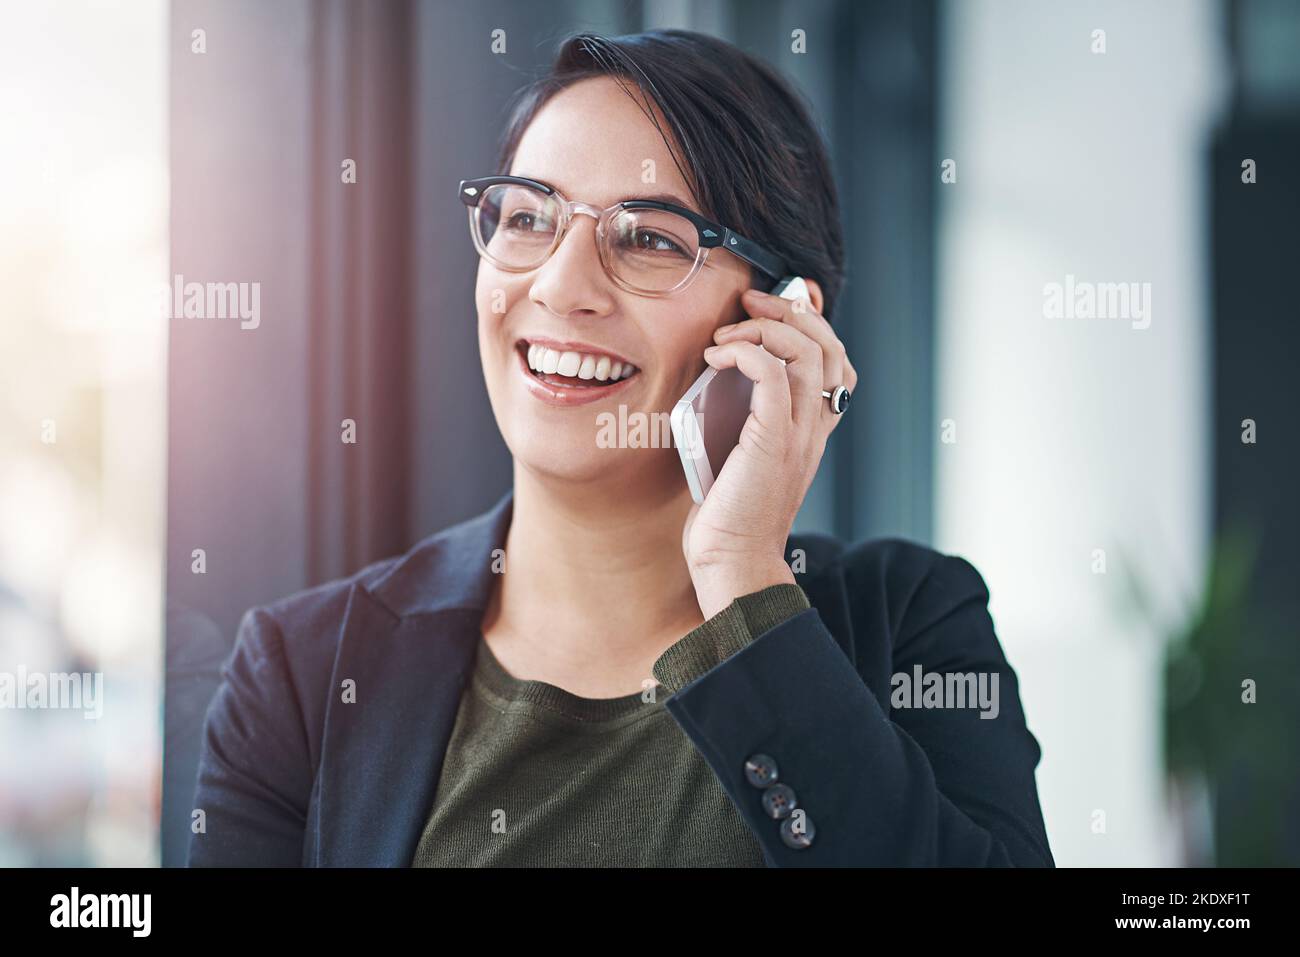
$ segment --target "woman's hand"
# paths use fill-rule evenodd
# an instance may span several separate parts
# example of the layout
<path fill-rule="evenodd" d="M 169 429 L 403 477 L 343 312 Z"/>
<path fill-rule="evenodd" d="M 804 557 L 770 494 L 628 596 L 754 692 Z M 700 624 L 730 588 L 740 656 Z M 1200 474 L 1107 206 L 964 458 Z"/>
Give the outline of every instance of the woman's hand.
<path fill-rule="evenodd" d="M 828 437 L 843 416 L 834 414 L 822 393 L 842 384 L 852 393 L 858 378 L 830 324 L 805 300 L 788 300 L 751 288 L 741 298 L 749 319 L 717 329 L 714 346 L 704 352 L 709 365 L 720 370 L 735 367 L 755 383 L 751 412 L 732 451 L 701 506 L 692 506 L 683 529 L 683 548 L 703 615 L 710 618 L 737 598 L 776 583 L 796 582 L 783 553 L 795 516 L 818 469 Z"/>

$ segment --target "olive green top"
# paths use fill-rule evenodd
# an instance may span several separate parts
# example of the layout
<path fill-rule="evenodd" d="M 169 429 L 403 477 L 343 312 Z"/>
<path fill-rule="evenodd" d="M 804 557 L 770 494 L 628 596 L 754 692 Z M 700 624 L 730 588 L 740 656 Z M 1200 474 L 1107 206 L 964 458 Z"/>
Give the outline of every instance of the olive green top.
<path fill-rule="evenodd" d="M 779 584 L 740 598 L 672 645 L 655 662 L 643 692 L 614 698 L 583 698 L 544 681 L 518 679 L 507 672 L 483 640 L 479 641 L 473 671 L 465 687 L 441 771 L 434 806 L 412 860 L 415 867 L 504 866 L 619 867 L 763 867 L 762 849 L 706 762 L 664 706 L 666 699 L 777 625 L 811 606 L 798 584 Z"/>

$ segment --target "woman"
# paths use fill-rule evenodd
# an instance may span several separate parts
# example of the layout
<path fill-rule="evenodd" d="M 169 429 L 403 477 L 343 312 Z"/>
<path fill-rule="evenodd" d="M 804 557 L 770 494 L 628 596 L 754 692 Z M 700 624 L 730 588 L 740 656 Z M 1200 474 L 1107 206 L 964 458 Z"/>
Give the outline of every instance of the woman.
<path fill-rule="evenodd" d="M 984 581 L 966 561 L 893 539 L 849 546 L 825 536 L 790 535 L 793 522 L 858 377 L 828 319 L 842 283 L 842 241 L 834 186 L 823 144 L 800 100 L 773 71 L 725 42 L 685 31 L 659 31 L 613 39 L 584 35 L 566 41 L 549 75 L 523 92 L 505 134 L 498 175 L 460 184 L 480 258 L 476 294 L 481 359 L 491 408 L 514 459 L 513 489 L 485 514 L 426 539 L 407 554 L 246 615 L 207 722 L 190 851 L 191 864 L 772 866 L 885 865 L 1053 866 L 1033 777 L 1041 753 L 1023 718 L 1014 677 L 991 627 Z M 702 507 L 693 504 L 675 449 L 598 440 L 601 423 L 669 410 L 707 364 L 738 369 L 755 383 L 751 416 Z M 766 293 L 785 272 L 806 278 L 807 300 L 785 300 Z"/>

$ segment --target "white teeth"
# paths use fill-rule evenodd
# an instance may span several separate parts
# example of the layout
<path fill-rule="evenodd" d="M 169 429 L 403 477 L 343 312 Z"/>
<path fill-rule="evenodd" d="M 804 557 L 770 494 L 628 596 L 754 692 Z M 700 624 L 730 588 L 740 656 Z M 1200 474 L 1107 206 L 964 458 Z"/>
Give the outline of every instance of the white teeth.
<path fill-rule="evenodd" d="M 638 371 L 634 365 L 613 359 L 609 356 L 585 354 L 574 351 L 559 351 L 535 344 L 530 344 L 527 349 L 527 363 L 530 369 L 548 374 L 558 374 L 587 380 L 616 381 L 628 377 Z"/>
<path fill-rule="evenodd" d="M 572 377 L 576 375 L 581 365 L 582 357 L 578 352 L 565 351 L 561 356 L 556 370 L 558 374 Z"/>

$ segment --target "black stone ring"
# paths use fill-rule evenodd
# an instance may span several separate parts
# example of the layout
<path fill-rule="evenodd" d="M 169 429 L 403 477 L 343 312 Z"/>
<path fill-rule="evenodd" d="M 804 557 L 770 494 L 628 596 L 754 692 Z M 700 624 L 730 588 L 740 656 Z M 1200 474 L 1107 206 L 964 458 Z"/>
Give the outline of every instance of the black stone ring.
<path fill-rule="evenodd" d="M 848 407 L 851 395 L 848 389 L 842 385 L 835 387 L 834 392 L 823 391 L 822 396 L 830 399 L 830 408 L 836 414 L 842 414 Z"/>

